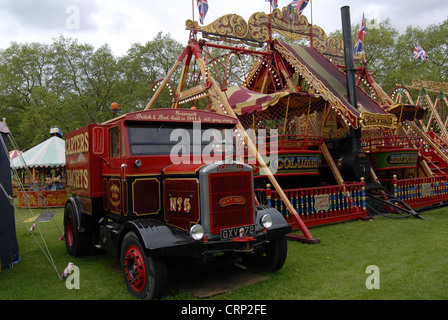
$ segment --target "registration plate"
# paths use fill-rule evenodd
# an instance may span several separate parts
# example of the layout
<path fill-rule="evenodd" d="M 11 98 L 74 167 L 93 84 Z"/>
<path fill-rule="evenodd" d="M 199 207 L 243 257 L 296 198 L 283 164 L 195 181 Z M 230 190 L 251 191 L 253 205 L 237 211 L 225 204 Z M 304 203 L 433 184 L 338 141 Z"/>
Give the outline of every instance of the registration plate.
<path fill-rule="evenodd" d="M 243 238 L 247 236 L 250 236 L 255 234 L 255 225 L 250 225 L 248 226 L 236 227 L 234 228 L 222 229 L 220 233 L 221 239 L 221 240 L 225 240 L 230 239 L 237 237 Z"/>

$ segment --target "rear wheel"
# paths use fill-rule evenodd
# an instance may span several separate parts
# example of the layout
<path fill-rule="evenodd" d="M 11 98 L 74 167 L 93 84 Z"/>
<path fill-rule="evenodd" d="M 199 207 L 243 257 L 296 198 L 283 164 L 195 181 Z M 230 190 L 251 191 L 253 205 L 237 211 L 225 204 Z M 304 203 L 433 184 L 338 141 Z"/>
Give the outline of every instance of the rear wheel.
<path fill-rule="evenodd" d="M 87 232 L 80 232 L 77 218 L 76 218 L 74 209 L 72 204 L 68 203 L 65 208 L 64 213 L 64 222 L 65 242 L 67 251 L 70 255 L 75 257 L 89 255 L 92 251 L 92 237 L 91 233 Z"/>
<path fill-rule="evenodd" d="M 140 299 L 144 299 L 148 300 L 160 298 L 164 295 L 167 287 L 167 270 L 165 260 L 148 257 L 144 254 L 144 249 L 137 236 L 134 232 L 129 232 L 125 237 L 122 242 L 120 258 L 122 272 L 129 292 L 134 296 Z"/>

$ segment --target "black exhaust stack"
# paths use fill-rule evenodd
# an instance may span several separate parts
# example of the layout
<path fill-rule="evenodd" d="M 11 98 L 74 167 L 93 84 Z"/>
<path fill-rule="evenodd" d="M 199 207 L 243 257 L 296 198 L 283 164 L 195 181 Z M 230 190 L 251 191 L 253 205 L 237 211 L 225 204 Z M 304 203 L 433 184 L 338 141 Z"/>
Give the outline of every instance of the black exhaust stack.
<path fill-rule="evenodd" d="M 350 179 L 359 180 L 362 176 L 367 180 L 370 176 L 371 164 L 368 157 L 361 149 L 361 145 L 360 141 L 361 135 L 361 130 L 350 127 L 350 143 L 340 141 L 342 147 L 338 150 L 343 150 L 342 154 L 340 169 L 342 175 L 346 180 Z M 413 216 L 421 219 L 425 219 L 421 215 L 413 210 L 408 204 L 394 196 L 394 195 L 379 184 L 375 183 L 367 183 L 366 188 L 367 210 L 370 216 L 379 214 L 383 215 L 384 207 L 390 208 L 392 214 L 400 213 L 407 213 L 403 217 L 409 217 Z M 354 66 L 354 59 L 351 29 L 350 6 L 341 7 L 342 28 L 344 47 L 344 52 L 347 92 L 348 101 L 354 108 L 358 109 L 356 90 L 356 70 Z"/>
<path fill-rule="evenodd" d="M 344 46 L 344 57 L 346 69 L 346 79 L 347 89 L 348 101 L 354 108 L 358 109 L 356 91 L 355 92 L 356 84 L 354 61 L 354 58 L 351 29 L 350 6 L 345 6 L 341 7 L 342 27 L 343 38 Z"/>
<path fill-rule="evenodd" d="M 371 163 L 368 157 L 361 149 L 361 144 L 360 140 L 361 136 L 361 130 L 350 127 L 350 135 L 348 139 L 343 139 L 346 141 L 341 141 L 341 145 L 343 152 L 340 169 L 342 175 L 345 180 L 358 181 L 362 178 L 368 179 L 370 176 Z M 354 56 L 351 29 L 350 6 L 345 6 L 341 8 L 342 27 L 344 46 L 344 55 L 346 70 L 345 69 L 346 75 L 347 97 L 349 103 L 357 110 L 358 106 L 356 92 L 356 70 L 354 64 Z"/>

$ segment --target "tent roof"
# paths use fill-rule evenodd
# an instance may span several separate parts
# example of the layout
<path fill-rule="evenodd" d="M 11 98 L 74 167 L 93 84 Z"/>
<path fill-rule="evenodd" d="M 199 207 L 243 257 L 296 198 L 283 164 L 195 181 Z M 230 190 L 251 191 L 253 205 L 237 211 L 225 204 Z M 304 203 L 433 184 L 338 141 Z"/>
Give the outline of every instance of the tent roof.
<path fill-rule="evenodd" d="M 247 113 L 251 114 L 251 113 L 265 110 L 267 107 L 272 106 L 279 102 L 282 97 L 289 95 L 289 92 L 279 92 L 268 94 L 264 94 L 256 92 L 244 87 L 240 86 L 232 86 L 234 87 L 229 87 L 225 94 L 227 94 L 229 103 L 234 110 L 237 115 L 242 115 Z"/>
<path fill-rule="evenodd" d="M 30 149 L 22 154 L 22 157 L 18 157 L 14 158 L 11 162 L 11 166 L 15 168 L 24 168 L 25 164 L 29 167 L 54 167 L 65 166 L 65 141 L 57 136 L 54 136 Z M 22 158 L 23 158 L 25 163 L 23 163 Z"/>
<path fill-rule="evenodd" d="M 403 121 L 408 120 L 413 121 L 416 119 L 423 119 L 426 115 L 428 111 L 428 109 L 423 106 L 414 105 L 410 104 L 395 104 L 387 108 L 387 112 L 390 113 L 395 114 L 395 115 L 399 120 Z"/>
<path fill-rule="evenodd" d="M 227 89 L 226 93 L 228 100 L 236 115 L 241 116 L 250 115 L 254 113 L 259 113 L 269 109 L 274 112 L 279 109 L 285 109 L 289 107 L 291 109 L 302 109 L 306 111 L 308 108 L 310 103 L 313 103 L 313 108 L 316 109 L 321 101 L 325 101 L 320 95 L 316 95 L 303 92 L 296 92 L 292 93 L 287 91 L 280 91 L 273 93 L 265 94 L 254 91 L 242 86 L 232 86 Z M 290 104 L 290 101 L 295 101 Z"/>
<path fill-rule="evenodd" d="M 395 127 L 396 120 L 395 116 L 386 112 L 382 107 L 368 96 L 358 85 L 356 89 L 358 108 L 353 107 L 348 101 L 347 96 L 347 92 L 346 75 L 316 49 L 312 47 L 301 46 L 296 44 L 290 44 L 278 41 L 275 41 L 275 48 L 292 67 L 314 86 L 327 101 L 329 101 L 342 117 L 352 126 L 357 128 L 361 125 L 367 126 L 367 120 L 372 124 Z"/>

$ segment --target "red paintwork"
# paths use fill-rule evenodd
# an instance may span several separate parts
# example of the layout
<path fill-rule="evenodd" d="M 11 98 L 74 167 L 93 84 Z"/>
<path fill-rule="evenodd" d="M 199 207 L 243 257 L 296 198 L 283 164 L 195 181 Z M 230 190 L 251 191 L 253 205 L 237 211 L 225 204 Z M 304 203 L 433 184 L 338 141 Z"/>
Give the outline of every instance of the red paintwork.
<path fill-rule="evenodd" d="M 154 215 L 163 214 L 166 223 L 187 230 L 200 219 L 199 195 L 199 181 L 195 178 L 184 179 L 185 176 L 195 176 L 204 163 L 195 163 L 198 159 L 191 158 L 191 164 L 173 164 L 169 155 L 131 155 L 128 136 L 127 123 L 134 122 L 179 123 L 181 128 L 185 124 L 190 124 L 194 121 L 199 121 L 203 124 L 210 124 L 232 128 L 238 123 L 236 119 L 212 112 L 195 110 L 179 109 L 153 109 L 126 114 L 101 124 L 89 125 L 81 128 L 66 135 L 67 178 L 67 192 L 69 196 L 73 194 L 79 196 L 87 213 L 92 214 L 95 209 L 93 203 L 95 198 L 104 212 L 125 219 L 132 219 Z M 115 157 L 111 157 L 111 131 L 118 127 L 119 136 L 122 141 L 119 152 Z M 177 205 L 183 209 L 179 210 L 172 210 L 174 198 L 181 199 Z M 134 165 L 137 160 L 142 161 L 140 166 Z M 248 191 L 248 199 L 253 195 Z"/>

